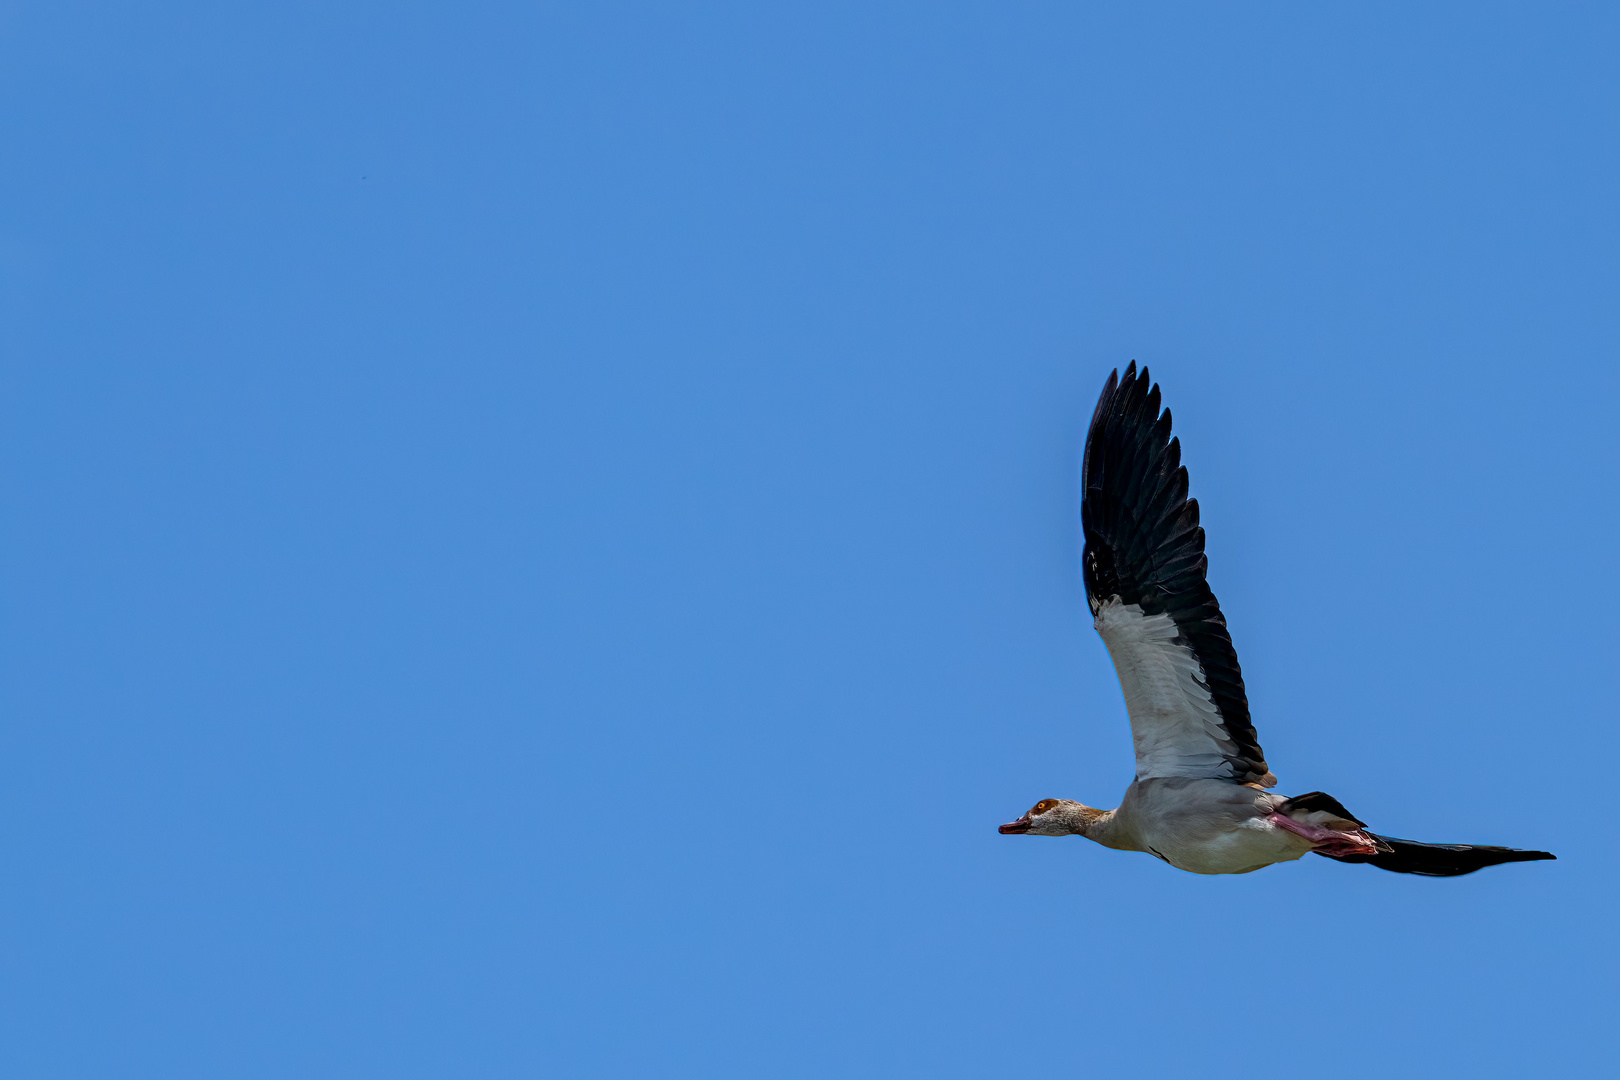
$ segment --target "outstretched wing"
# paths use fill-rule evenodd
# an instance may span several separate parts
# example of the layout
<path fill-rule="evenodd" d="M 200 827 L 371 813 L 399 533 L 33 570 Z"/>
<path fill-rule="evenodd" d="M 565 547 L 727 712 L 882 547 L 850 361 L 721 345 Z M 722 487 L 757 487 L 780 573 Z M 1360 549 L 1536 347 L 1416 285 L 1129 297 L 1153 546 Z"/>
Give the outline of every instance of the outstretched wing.
<path fill-rule="evenodd" d="M 1461 876 L 1489 866 L 1521 861 L 1554 860 L 1557 856 L 1545 851 L 1516 849 L 1494 846 L 1423 843 L 1369 833 L 1377 841 L 1381 850 L 1375 854 L 1327 855 L 1341 862 L 1366 862 L 1391 872 L 1440 877 Z"/>
<path fill-rule="evenodd" d="M 1179 440 L 1171 438 L 1171 411 L 1160 412 L 1160 391 L 1144 368 L 1138 377 L 1133 361 L 1122 378 L 1112 372 L 1097 405 L 1087 437 L 1083 465 L 1084 582 L 1095 624 L 1113 659 L 1131 720 L 1139 780 L 1160 777 L 1220 778 L 1267 787 L 1275 785 L 1251 722 L 1239 664 L 1220 607 L 1206 581 L 1207 560 L 1196 500 L 1188 499 L 1188 472 L 1180 463 Z"/>

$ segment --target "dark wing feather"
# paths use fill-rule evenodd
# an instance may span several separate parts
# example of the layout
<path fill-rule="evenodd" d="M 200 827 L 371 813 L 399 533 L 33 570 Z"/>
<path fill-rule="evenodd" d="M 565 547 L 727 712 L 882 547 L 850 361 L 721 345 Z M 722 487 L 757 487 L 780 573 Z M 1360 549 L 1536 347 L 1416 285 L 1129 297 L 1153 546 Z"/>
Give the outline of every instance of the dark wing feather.
<path fill-rule="evenodd" d="M 1178 440 L 1171 436 L 1171 415 L 1145 368 L 1138 375 L 1133 361 L 1122 378 L 1111 373 L 1096 407 L 1087 437 L 1082 470 L 1083 572 L 1088 601 L 1114 657 L 1132 714 L 1140 775 L 1210 775 L 1269 786 L 1274 783 L 1251 721 L 1239 664 L 1219 605 L 1206 580 L 1207 560 L 1196 500 L 1188 498 L 1188 477 Z M 1105 608 L 1148 620 L 1147 632 L 1166 623 L 1148 617 L 1166 615 L 1175 627 L 1144 645 L 1130 626 L 1108 633 Z M 1160 691 L 1190 652 L 1188 695 L 1198 699 L 1191 710 Z"/>
<path fill-rule="evenodd" d="M 1510 862 L 1552 860 L 1557 856 L 1545 851 L 1516 849 L 1494 846 L 1454 844 L 1432 844 L 1370 834 L 1377 840 L 1382 851 L 1369 855 L 1328 855 L 1340 862 L 1365 862 L 1391 872 L 1440 877 L 1462 876 L 1486 867 Z"/>

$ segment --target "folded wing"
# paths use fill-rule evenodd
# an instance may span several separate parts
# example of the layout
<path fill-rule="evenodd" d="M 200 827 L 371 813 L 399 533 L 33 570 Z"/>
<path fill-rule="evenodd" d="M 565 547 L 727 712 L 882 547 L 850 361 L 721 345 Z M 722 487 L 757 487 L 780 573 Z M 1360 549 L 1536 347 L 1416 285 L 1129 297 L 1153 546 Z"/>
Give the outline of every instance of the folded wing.
<path fill-rule="evenodd" d="M 1138 376 L 1133 361 L 1122 378 L 1112 373 L 1097 404 L 1087 438 L 1083 466 L 1084 581 L 1095 624 L 1110 652 L 1123 689 L 1132 726 L 1139 780 L 1161 777 L 1219 778 L 1268 787 L 1275 785 L 1250 718 L 1240 667 L 1218 603 L 1206 581 L 1207 561 L 1196 501 L 1188 498 L 1188 473 L 1180 463 L 1180 441 L 1171 437 L 1171 416 L 1145 367 Z"/>

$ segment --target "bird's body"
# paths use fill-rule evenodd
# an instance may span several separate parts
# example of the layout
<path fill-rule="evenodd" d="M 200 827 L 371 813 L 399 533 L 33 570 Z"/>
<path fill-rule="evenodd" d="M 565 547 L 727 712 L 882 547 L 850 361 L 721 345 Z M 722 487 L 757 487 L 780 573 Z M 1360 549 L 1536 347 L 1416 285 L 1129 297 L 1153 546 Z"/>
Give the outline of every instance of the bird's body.
<path fill-rule="evenodd" d="M 1117 810 L 1097 812 L 1095 817 L 1059 834 L 1081 834 L 1109 848 L 1149 853 L 1182 870 L 1204 874 L 1246 873 L 1274 863 L 1294 860 L 1327 844 L 1351 853 L 1374 854 L 1377 843 L 1354 822 L 1334 819 L 1322 824 L 1323 812 L 1290 806 L 1290 800 L 1251 785 L 1210 778 L 1167 777 L 1132 781 Z M 1039 831 L 1004 827 L 1004 832 Z"/>
<path fill-rule="evenodd" d="M 1116 811 L 1102 811 L 1068 800 L 1043 800 L 1018 820 L 1001 827 L 1003 833 L 1086 836 L 1109 848 L 1147 852 L 1180 869 L 1203 874 L 1245 873 L 1310 853 L 1427 876 L 1457 876 L 1495 863 L 1554 858 L 1548 853 L 1486 846 L 1425 844 L 1372 834 L 1334 798 L 1317 791 L 1288 799 L 1266 790 L 1276 784 L 1250 719 L 1243 681 L 1224 617 L 1207 583 L 1203 536 L 1167 408 L 1160 414 L 1160 390 L 1132 364 L 1122 379 L 1112 374 L 1094 412 L 1083 461 L 1083 573 L 1095 626 L 1112 656 L 1131 721 L 1138 772 Z"/>
<path fill-rule="evenodd" d="M 1147 852 L 1180 869 L 1201 874 L 1246 873 L 1274 863 L 1297 859 L 1312 850 L 1311 842 L 1272 821 L 1277 804 L 1286 801 L 1260 789 L 1216 779 L 1158 778 L 1132 782 L 1099 839 L 1106 845 Z"/>

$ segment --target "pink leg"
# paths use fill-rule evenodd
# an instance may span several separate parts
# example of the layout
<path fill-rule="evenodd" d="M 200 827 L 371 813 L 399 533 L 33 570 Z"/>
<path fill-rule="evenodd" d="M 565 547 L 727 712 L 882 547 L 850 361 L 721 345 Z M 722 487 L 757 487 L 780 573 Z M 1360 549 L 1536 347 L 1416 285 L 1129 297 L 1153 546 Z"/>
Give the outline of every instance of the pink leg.
<path fill-rule="evenodd" d="M 1313 849 L 1329 856 L 1376 853 L 1378 849 L 1369 836 L 1361 830 L 1349 831 L 1335 830 L 1299 821 L 1284 814 L 1274 813 L 1268 817 L 1277 826 L 1305 838 L 1313 844 Z"/>

